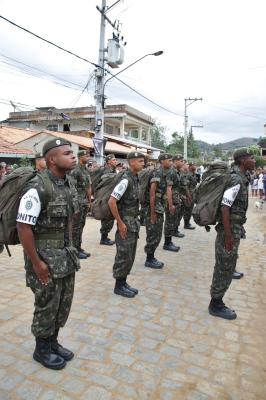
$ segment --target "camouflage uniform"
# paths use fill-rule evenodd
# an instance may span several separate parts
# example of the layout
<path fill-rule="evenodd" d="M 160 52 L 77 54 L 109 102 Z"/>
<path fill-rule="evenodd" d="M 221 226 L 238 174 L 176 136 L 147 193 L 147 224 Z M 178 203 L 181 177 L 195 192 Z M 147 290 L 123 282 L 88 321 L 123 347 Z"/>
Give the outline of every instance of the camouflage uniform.
<path fill-rule="evenodd" d="M 113 267 L 113 277 L 116 279 L 122 279 L 127 277 L 131 270 L 134 262 L 139 234 L 140 225 L 138 217 L 139 213 L 139 186 L 138 177 L 132 174 L 133 173 L 129 170 L 122 175 L 121 179 L 128 179 L 128 187 L 118 203 L 118 210 L 121 218 L 127 228 L 127 234 L 125 239 L 122 239 L 117 229 L 115 239 L 117 250 Z"/>
<path fill-rule="evenodd" d="M 180 177 L 176 169 L 172 167 L 169 171 L 168 178 L 168 185 L 172 185 L 173 206 L 174 205 L 175 207 L 175 211 L 172 215 L 169 210 L 168 203 L 165 212 L 165 216 L 164 233 L 165 237 L 169 237 L 175 235 L 176 232 L 178 228 L 178 219 L 179 211 L 181 206 L 180 193 Z"/>
<path fill-rule="evenodd" d="M 86 166 L 79 163 L 75 168 L 75 169 L 71 171 L 70 176 L 73 177 L 77 191 L 78 195 L 79 210 L 79 214 L 77 218 L 74 218 L 73 223 L 73 243 L 75 247 L 79 250 L 81 249 L 82 237 L 82 233 L 86 222 L 86 218 L 88 210 L 88 204 L 87 191 L 91 184 L 91 180 Z"/>
<path fill-rule="evenodd" d="M 185 206 L 187 185 L 188 185 L 187 177 L 187 173 L 186 173 L 182 171 L 177 171 L 178 179 L 179 177 L 180 187 L 180 198 L 181 202 L 177 218 L 177 228 L 179 227 L 181 220 L 184 215 Z"/>
<path fill-rule="evenodd" d="M 196 187 L 197 185 L 197 178 L 196 174 L 192 172 L 188 172 L 186 175 L 187 186 L 193 200 L 193 196 Z M 190 205 L 185 199 L 184 202 L 184 216 L 183 214 L 185 225 L 189 224 L 192 215 L 192 211 L 194 206 L 194 202 L 192 200 L 192 203 Z"/>
<path fill-rule="evenodd" d="M 167 190 L 167 186 L 172 186 L 172 182 L 168 178 L 169 174 L 169 170 L 160 167 L 154 171 L 152 177 L 150 181 L 150 186 L 153 182 L 157 183 L 155 198 L 155 211 L 157 216 L 157 220 L 155 224 L 151 224 L 151 215 L 149 197 L 150 193 L 149 189 L 147 192 L 147 196 L 146 223 L 146 245 L 144 249 L 147 255 L 154 253 L 158 246 L 161 240 L 162 235 L 164 218 L 164 214 L 166 206 Z"/>
<path fill-rule="evenodd" d="M 220 223 L 216 226 L 217 236 L 215 246 L 215 257 L 216 261 L 214 269 L 213 278 L 211 288 L 211 294 L 212 298 L 217 299 L 223 298 L 224 295 L 231 283 L 233 274 L 235 270 L 238 256 L 238 248 L 240 243 L 240 239 L 244 237 L 245 232 L 243 226 L 246 221 L 246 213 L 248 206 L 248 180 L 245 174 L 240 171 L 238 167 L 234 167 L 231 172 L 231 179 L 227 187 L 228 188 L 240 184 L 240 189 L 230 209 L 231 230 L 234 242 L 232 252 L 227 252 L 224 247 L 225 239 L 224 228 L 220 218 Z"/>
<path fill-rule="evenodd" d="M 64 180 L 53 176 L 50 171 L 40 173 L 46 175 L 46 179 L 50 180 L 51 193 L 46 193 L 42 179 L 38 175 L 29 182 L 26 187 L 24 193 L 33 188 L 37 189 L 41 204 L 41 210 L 36 225 L 32 227 L 35 241 L 36 249 L 40 258 L 48 265 L 51 277 L 47 286 L 42 285 L 38 279 L 33 269 L 30 259 L 25 255 L 26 285 L 31 288 L 35 296 L 35 307 L 32 328 L 33 335 L 40 338 L 47 338 L 51 336 L 61 327 L 66 323 L 70 310 L 74 291 L 75 271 L 79 269 L 79 262 L 76 256 L 76 250 L 72 245 L 71 234 L 72 230 L 71 225 L 73 212 L 78 210 L 77 199 L 77 194 L 75 189 L 71 184 L 68 178 Z"/>
<path fill-rule="evenodd" d="M 106 238 L 112 229 L 114 225 L 114 220 L 101 220 L 101 225 L 100 232 L 102 236 L 106 236 Z M 115 168 L 107 167 L 107 166 L 104 168 L 103 175 L 106 174 L 111 173 L 115 173 Z"/>

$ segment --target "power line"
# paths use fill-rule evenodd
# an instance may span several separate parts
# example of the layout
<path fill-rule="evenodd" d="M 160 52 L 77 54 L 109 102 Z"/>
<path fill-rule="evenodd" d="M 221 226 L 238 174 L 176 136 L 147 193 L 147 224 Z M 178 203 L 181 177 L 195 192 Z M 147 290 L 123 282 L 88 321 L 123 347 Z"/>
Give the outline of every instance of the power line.
<path fill-rule="evenodd" d="M 0 14 L 0 18 L 4 20 L 14 26 L 20 29 L 41 40 L 67 53 L 98 68 L 103 68 L 97 64 L 92 62 L 85 58 L 80 56 L 73 52 L 66 49 L 59 45 L 40 36 L 8 19 L 1 15 Z M 108 70 L 104 69 L 107 72 L 124 85 L 137 94 L 149 102 L 162 109 L 167 112 L 177 116 L 182 116 L 182 115 L 175 112 L 163 106 L 162 106 L 141 93 L 137 90 L 132 87 L 119 78 L 117 77 Z"/>
<path fill-rule="evenodd" d="M 4 20 L 14 26 L 22 30 L 39 39 L 61 50 L 67 53 L 72 55 L 77 58 L 86 62 L 96 67 L 98 67 L 98 65 L 90 61 L 89 60 L 74 53 L 73 52 L 66 49 L 61 46 L 54 43 L 46 39 L 19 25 L 15 23 L 1 15 L 0 14 L 0 18 Z"/>
<path fill-rule="evenodd" d="M 215 105 L 208 103 L 204 103 L 212 107 L 223 110 L 224 111 L 233 113 L 243 116 L 251 118 L 254 118 L 258 120 L 261 120 L 262 118 L 249 114 L 243 113 L 243 112 L 230 109 Z"/>

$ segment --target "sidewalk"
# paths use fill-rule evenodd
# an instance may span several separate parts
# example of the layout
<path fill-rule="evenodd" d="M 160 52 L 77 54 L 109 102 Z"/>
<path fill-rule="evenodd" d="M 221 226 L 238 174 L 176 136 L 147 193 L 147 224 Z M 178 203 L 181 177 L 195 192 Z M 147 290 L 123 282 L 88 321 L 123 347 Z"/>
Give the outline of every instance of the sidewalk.
<path fill-rule="evenodd" d="M 161 245 L 156 257 L 166 263 L 164 269 L 158 271 L 144 268 L 145 228 L 141 228 L 136 260 L 129 282 L 139 289 L 139 295 L 133 299 L 126 299 L 113 294 L 112 266 L 116 247 L 99 246 L 99 222 L 88 218 L 84 238 L 84 248 L 92 253 L 91 258 L 81 262 L 82 268 L 77 274 L 74 302 L 67 325 L 61 332 L 62 343 L 75 351 L 75 357 L 63 371 L 52 371 L 42 367 L 31 358 L 35 343 L 30 332 L 33 304 L 33 297 L 29 288 L 25 287 L 22 250 L 20 246 L 11 247 L 12 259 L 2 252 L 0 261 L 0 399 L 51 400 L 111 400 L 266 400 L 266 342 L 265 338 L 266 322 L 266 202 L 263 210 L 256 210 L 251 199 L 246 227 L 247 239 L 241 242 L 238 269 L 246 274 L 241 281 L 233 281 L 225 302 L 236 310 L 238 317 L 236 321 L 227 321 L 209 316 L 207 309 L 209 301 L 209 290 L 214 262 L 214 228 L 209 234 L 199 227 L 194 231 L 184 231 L 186 238 L 175 240 L 182 248 L 179 254 L 163 251 Z"/>

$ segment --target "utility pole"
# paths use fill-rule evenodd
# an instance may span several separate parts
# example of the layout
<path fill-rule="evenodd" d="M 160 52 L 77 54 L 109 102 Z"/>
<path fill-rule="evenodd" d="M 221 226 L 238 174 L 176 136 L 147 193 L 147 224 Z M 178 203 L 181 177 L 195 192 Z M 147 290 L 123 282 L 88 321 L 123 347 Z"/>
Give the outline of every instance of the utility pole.
<path fill-rule="evenodd" d="M 95 138 L 94 143 L 95 151 L 95 155 L 98 162 L 101 166 L 103 163 L 103 153 L 104 141 L 103 137 L 104 133 L 104 127 L 103 92 L 104 81 L 105 65 L 105 35 L 106 21 L 105 16 L 106 4 L 106 0 L 102 0 L 102 7 L 100 11 L 101 15 L 100 38 L 99 47 L 98 66 L 95 73 L 96 77 L 96 82 L 95 105 L 96 109 L 95 114 L 95 122 L 96 120 L 95 129 Z"/>
<path fill-rule="evenodd" d="M 188 121 L 187 108 L 192 104 L 197 101 L 201 101 L 204 99 L 202 98 L 185 98 L 185 103 L 184 120 L 184 159 L 187 160 L 187 139 L 188 133 L 187 135 Z"/>

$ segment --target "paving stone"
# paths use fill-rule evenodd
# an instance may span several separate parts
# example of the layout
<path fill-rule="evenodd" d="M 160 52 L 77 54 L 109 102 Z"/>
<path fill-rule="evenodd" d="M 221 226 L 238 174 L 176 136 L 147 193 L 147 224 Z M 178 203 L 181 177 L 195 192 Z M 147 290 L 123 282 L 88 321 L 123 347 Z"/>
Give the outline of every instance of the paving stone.
<path fill-rule="evenodd" d="M 103 388 L 95 386 L 91 386 L 83 395 L 81 398 L 81 400 L 111 400 L 112 398 L 112 394 Z"/>
<path fill-rule="evenodd" d="M 94 383 L 99 384 L 97 385 L 103 386 L 107 389 L 113 389 L 117 386 L 118 382 L 114 379 L 110 377 L 103 375 L 99 375 L 93 374 L 88 376 L 88 379 Z"/>
<path fill-rule="evenodd" d="M 86 388 L 85 383 L 78 379 L 74 378 L 67 378 L 69 379 L 64 379 L 60 384 L 60 388 L 64 390 L 69 394 L 79 394 Z"/>
<path fill-rule="evenodd" d="M 14 373 L 15 374 L 9 375 L 4 376 L 0 381 L 0 389 L 4 389 L 2 390 L 7 391 L 14 389 L 17 384 L 22 381 L 23 381 L 23 377 Z"/>
<path fill-rule="evenodd" d="M 45 391 L 38 399 L 39 400 L 71 400 L 74 399 L 70 397 L 57 391 L 51 390 L 47 390 L 49 391 Z"/>
<path fill-rule="evenodd" d="M 34 375 L 39 381 L 43 381 L 47 383 L 54 384 L 58 384 L 64 377 L 61 371 L 56 371 L 42 368 Z"/>
<path fill-rule="evenodd" d="M 19 396 L 20 399 L 27 400 L 33 400 L 38 399 L 39 396 L 42 390 L 42 387 L 38 384 L 34 382 L 27 380 L 25 380 L 20 386 L 17 390 L 16 392 Z"/>
<path fill-rule="evenodd" d="M 7 366 L 15 363 L 16 359 L 12 356 L 4 353 L 1 353 L 0 364 L 0 366 Z"/>
<path fill-rule="evenodd" d="M 103 361 L 103 360 L 105 356 L 105 352 L 101 347 L 91 346 L 84 346 L 80 353 L 79 354 L 79 358 L 83 359 L 92 360 Z"/>
<path fill-rule="evenodd" d="M 161 353 L 171 356 L 179 357 L 181 353 L 181 349 L 176 348 L 174 347 L 163 345 L 162 345 L 159 350 Z"/>
<path fill-rule="evenodd" d="M 138 377 L 137 373 L 133 371 L 129 368 L 122 366 L 124 367 L 120 366 L 122 367 L 118 367 L 113 375 L 115 379 L 116 378 L 119 381 L 130 383 L 134 383 L 137 381 L 137 377 Z"/>
<path fill-rule="evenodd" d="M 155 349 L 157 347 L 158 343 L 159 342 L 152 339 L 146 338 L 142 338 L 139 342 L 140 346 L 150 349 Z"/>
<path fill-rule="evenodd" d="M 136 359 L 132 357 L 127 355 L 115 352 L 111 352 L 110 355 L 111 358 L 113 362 L 117 363 L 115 364 L 123 365 L 128 367 L 132 365 L 135 360 Z"/>

